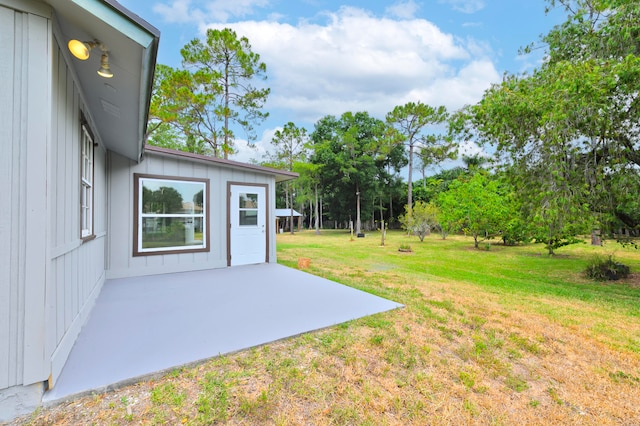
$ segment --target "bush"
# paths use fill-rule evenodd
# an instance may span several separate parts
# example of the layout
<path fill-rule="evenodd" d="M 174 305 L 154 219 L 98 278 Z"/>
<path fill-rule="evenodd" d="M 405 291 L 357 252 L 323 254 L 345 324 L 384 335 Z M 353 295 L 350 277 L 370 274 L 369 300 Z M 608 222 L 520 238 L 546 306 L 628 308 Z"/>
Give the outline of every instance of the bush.
<path fill-rule="evenodd" d="M 597 255 L 596 254 L 589 262 L 586 269 L 586 275 L 590 278 L 598 281 L 615 280 L 628 277 L 630 270 L 629 266 L 623 264 L 616 261 L 611 254 L 607 259 Z"/>
<path fill-rule="evenodd" d="M 418 236 L 421 242 L 422 242 L 427 235 L 430 235 L 431 229 L 437 225 L 437 219 L 438 209 L 434 204 L 417 201 L 411 210 L 408 206 L 405 206 L 405 215 L 401 216 L 399 219 L 405 229 L 411 233 Z"/>
<path fill-rule="evenodd" d="M 399 248 L 398 250 L 402 252 L 412 252 L 412 249 L 410 245 L 405 243 L 402 243 Z"/>

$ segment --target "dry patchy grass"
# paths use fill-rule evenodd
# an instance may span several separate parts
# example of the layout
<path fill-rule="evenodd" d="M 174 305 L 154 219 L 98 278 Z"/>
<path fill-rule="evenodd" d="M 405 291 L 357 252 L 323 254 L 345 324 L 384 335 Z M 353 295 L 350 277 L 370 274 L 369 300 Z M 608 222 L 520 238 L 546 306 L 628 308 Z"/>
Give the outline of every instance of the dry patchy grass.
<path fill-rule="evenodd" d="M 385 248 L 371 238 L 352 242 L 342 233 L 318 237 L 307 233 L 279 236 L 279 258 L 283 263 L 294 265 L 300 256 L 312 257 L 311 272 L 405 303 L 406 308 L 368 317 L 328 329 L 214 359 L 199 366 L 178 370 L 164 377 L 42 410 L 18 423 L 38 425 L 87 424 L 231 424 L 312 425 L 535 424 L 640 424 L 640 321 L 633 306 L 640 297 L 638 289 L 628 288 L 633 281 L 609 285 L 614 295 L 578 298 L 560 280 L 598 292 L 570 265 L 593 248 L 583 247 L 567 252 L 566 258 L 546 272 L 535 271 L 555 259 L 535 259 L 535 248 L 493 248 L 489 253 L 469 252 L 461 239 L 442 242 L 432 237 L 421 246 L 417 239 L 411 241 L 415 253 L 399 254 L 396 249 L 405 236 L 393 233 Z M 627 251 L 618 255 L 638 267 L 640 255 Z M 439 269 L 437 257 L 449 257 L 449 268 Z M 537 288 L 532 284 L 545 281 L 544 276 L 551 277 L 548 286 Z M 521 273 L 491 272 L 502 268 L 506 271 L 519 267 Z M 479 272 L 485 262 L 492 268 Z M 467 269 L 482 275 L 474 278 Z"/>

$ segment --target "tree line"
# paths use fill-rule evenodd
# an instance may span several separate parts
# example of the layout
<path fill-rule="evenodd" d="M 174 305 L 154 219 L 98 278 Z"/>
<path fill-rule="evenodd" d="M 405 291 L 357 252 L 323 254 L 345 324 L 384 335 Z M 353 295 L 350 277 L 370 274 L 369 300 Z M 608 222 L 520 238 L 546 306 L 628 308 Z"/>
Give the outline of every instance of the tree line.
<path fill-rule="evenodd" d="M 640 222 L 640 153 L 640 3 L 629 0 L 547 0 L 547 8 L 564 8 L 567 19 L 524 50 L 545 49 L 544 63 L 529 74 L 505 74 L 502 81 L 491 86 L 478 103 L 453 112 L 417 101 L 397 106 L 381 120 L 363 111 L 321 117 L 310 132 L 289 122 L 274 134 L 269 155 L 262 160 L 263 164 L 298 172 L 301 178 L 278 189 L 279 206 L 300 210 L 307 216 L 309 228 L 354 226 L 356 232 L 377 227 L 381 221 L 410 229 L 419 234 L 436 229 L 445 236 L 450 232 L 465 232 L 473 236 L 476 248 L 483 239 L 499 237 L 506 243 L 535 240 L 544 243 L 551 254 L 557 248 L 576 241 L 576 236 L 597 230 L 616 236 L 636 236 Z M 270 90 L 265 86 L 266 68 L 247 40 L 227 29 L 208 31 L 206 40 L 193 40 L 182 49 L 183 69 L 158 66 L 148 131 L 149 142 L 224 157 L 233 152 L 235 129 L 244 131 L 250 141 L 255 139 L 252 127 L 266 117 L 263 107 Z M 464 157 L 467 167 L 449 170 L 427 178 L 425 171 L 457 156 L 461 141 L 472 141 L 494 154 L 486 163 L 479 157 Z M 414 169 L 422 170 L 422 181 L 413 182 Z M 407 182 L 400 177 L 402 169 L 408 168 Z"/>

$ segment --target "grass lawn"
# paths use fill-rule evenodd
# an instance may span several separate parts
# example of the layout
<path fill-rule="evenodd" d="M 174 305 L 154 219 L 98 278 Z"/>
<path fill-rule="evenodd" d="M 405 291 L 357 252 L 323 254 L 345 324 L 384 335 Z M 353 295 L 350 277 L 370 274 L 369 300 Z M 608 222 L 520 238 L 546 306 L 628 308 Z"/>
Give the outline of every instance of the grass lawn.
<path fill-rule="evenodd" d="M 404 304 L 406 308 L 364 318 L 335 327 L 215 359 L 195 367 L 176 371 L 162 378 L 43 410 L 22 422 L 29 424 L 208 424 L 223 422 L 230 424 L 395 425 L 422 424 L 640 424 L 640 251 L 605 242 L 605 247 L 578 245 L 558 249 L 556 257 L 547 257 L 542 246 L 505 247 L 493 244 L 489 250 L 474 250 L 472 239 L 453 236 L 444 241 L 434 234 L 422 242 L 399 232 L 391 232 L 382 248 L 379 232 L 351 241 L 348 232 L 325 231 L 319 237 L 312 232 L 278 235 L 278 262 L 295 267 L 300 256 L 310 258 L 310 272 Z M 611 254 L 632 268 L 633 276 L 623 282 L 593 283 L 581 275 L 589 257 L 596 253 Z M 402 243 L 410 244 L 414 252 L 402 253 L 397 250 Z"/>

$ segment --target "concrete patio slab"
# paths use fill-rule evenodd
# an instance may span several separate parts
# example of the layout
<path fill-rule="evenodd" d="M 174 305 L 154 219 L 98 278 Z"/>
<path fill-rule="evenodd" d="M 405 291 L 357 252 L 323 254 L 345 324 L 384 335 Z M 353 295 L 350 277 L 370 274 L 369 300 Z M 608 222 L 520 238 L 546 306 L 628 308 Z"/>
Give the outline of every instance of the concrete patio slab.
<path fill-rule="evenodd" d="M 101 391 L 173 368 L 330 326 L 361 317 L 397 308 L 402 305 L 307 273 L 275 264 L 262 264 L 219 269 L 111 280 L 105 283 L 88 320 L 81 332 L 55 386 L 44 394 L 43 402 L 48 404 L 95 391 Z"/>

